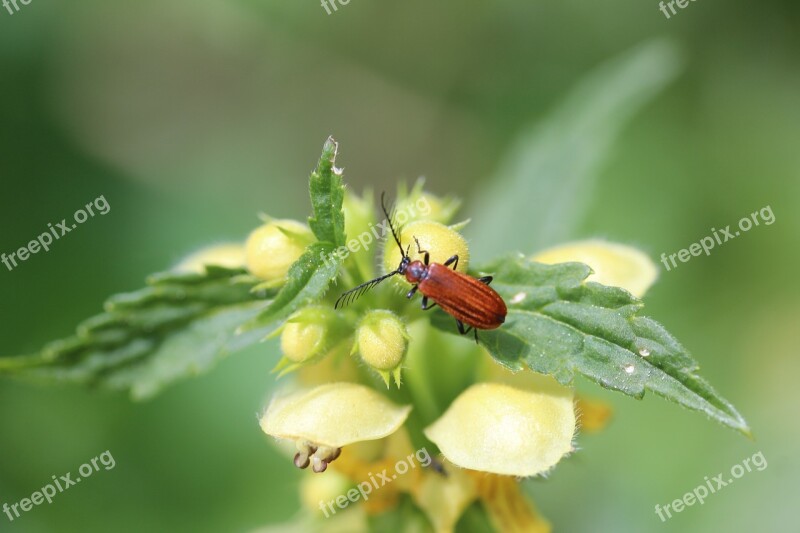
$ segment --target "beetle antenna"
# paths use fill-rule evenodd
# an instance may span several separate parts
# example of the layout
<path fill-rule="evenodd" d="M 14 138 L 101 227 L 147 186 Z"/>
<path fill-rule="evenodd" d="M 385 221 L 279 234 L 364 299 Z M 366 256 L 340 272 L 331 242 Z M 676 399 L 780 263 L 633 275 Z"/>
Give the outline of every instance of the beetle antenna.
<path fill-rule="evenodd" d="M 381 195 L 381 206 L 384 213 L 386 217 L 391 230 L 393 236 L 400 250 L 401 254 L 404 258 L 408 256 L 403 250 L 400 240 L 395 230 L 393 222 L 393 218 L 388 211 L 385 204 L 385 191 L 383 191 Z"/>
<path fill-rule="evenodd" d="M 335 303 L 335 309 L 346 306 L 353 302 L 365 293 L 386 279 L 401 272 L 396 270 L 387 274 L 361 284 L 354 288 L 345 292 L 339 297 Z"/>

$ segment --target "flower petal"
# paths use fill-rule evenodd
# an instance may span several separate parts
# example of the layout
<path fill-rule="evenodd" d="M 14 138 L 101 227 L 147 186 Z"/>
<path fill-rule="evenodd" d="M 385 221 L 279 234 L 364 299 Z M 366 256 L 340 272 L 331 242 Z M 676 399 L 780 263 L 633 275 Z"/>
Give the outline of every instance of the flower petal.
<path fill-rule="evenodd" d="M 245 266 L 245 249 L 243 245 L 238 243 L 225 243 L 223 244 L 213 245 L 202 249 L 184 258 L 174 269 L 179 272 L 185 272 L 204 273 L 206 265 L 210 265 L 221 266 L 229 268 L 240 268 Z"/>
<path fill-rule="evenodd" d="M 441 417 L 425 430 L 425 435 L 438 446 L 448 460 L 461 467 L 498 474 L 526 477 L 546 472 L 572 449 L 572 440 L 576 424 L 571 391 L 564 388 L 560 393 L 522 390 L 508 385 L 496 383 L 483 383 L 471 387 L 461 394 Z"/>
<path fill-rule="evenodd" d="M 489 475 L 470 473 L 476 480 L 478 493 L 495 531 L 535 533 L 550 533 L 552 529 L 551 524 L 539 514 L 533 502 L 525 497 L 518 481 L 506 476 Z"/>
<path fill-rule="evenodd" d="M 303 390 L 274 398 L 260 420 L 261 429 L 266 433 L 279 438 L 299 441 L 303 440 L 322 446 L 337 448 L 359 441 L 380 439 L 394 432 L 403 424 L 411 410 L 411 406 L 398 406 L 376 391 L 368 387 L 351 383 L 334 383 L 319 386 L 310 390 Z"/>
<path fill-rule="evenodd" d="M 412 488 L 411 493 L 415 503 L 427 516 L 436 532 L 450 532 L 455 531 L 457 523 L 469 505 L 473 503 L 477 497 L 476 487 L 478 482 L 472 479 L 466 470 L 449 467 L 446 471 L 448 475 L 443 475 L 435 471 L 427 471 Z"/>
<path fill-rule="evenodd" d="M 585 263 L 595 271 L 588 279 L 605 285 L 623 287 L 636 297 L 641 297 L 655 281 L 658 274 L 658 270 L 650 258 L 642 252 L 630 246 L 595 239 L 590 240 L 571 242 L 544 250 L 533 255 L 532 259 L 540 263 L 552 264 L 575 261 Z"/>
<path fill-rule="evenodd" d="M 576 409 L 579 419 L 579 425 L 582 432 L 590 433 L 600 431 L 606 427 L 612 415 L 612 408 L 608 403 L 584 397 L 578 397 L 576 400 Z"/>

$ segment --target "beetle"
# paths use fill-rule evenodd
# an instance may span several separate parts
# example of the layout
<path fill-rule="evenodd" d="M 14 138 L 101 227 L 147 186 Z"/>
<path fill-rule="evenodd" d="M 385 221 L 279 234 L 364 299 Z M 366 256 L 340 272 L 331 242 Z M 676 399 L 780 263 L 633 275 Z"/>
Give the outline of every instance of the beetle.
<path fill-rule="evenodd" d="M 395 275 L 403 275 L 413 286 L 406 296 L 410 300 L 418 290 L 422 295 L 421 310 L 429 310 L 438 304 L 444 311 L 455 318 L 459 333 L 463 335 L 473 330 L 476 344 L 478 340 L 478 330 L 489 330 L 499 328 L 505 321 L 507 307 L 501 296 L 489 286 L 494 277 L 488 276 L 476 278 L 457 271 L 459 256 L 455 254 L 443 263 L 430 263 L 430 253 L 426 250 L 422 250 L 418 239 L 414 237 L 418 253 L 423 256 L 423 261 L 418 260 L 412 261 L 409 256 L 410 244 L 404 251 L 384 202 L 385 192 L 381 197 L 381 206 L 386 217 L 394 239 L 400 249 L 402 258 L 397 269 L 387 274 L 361 284 L 354 288 L 343 293 L 336 301 L 334 308 L 344 307 L 386 279 Z"/>

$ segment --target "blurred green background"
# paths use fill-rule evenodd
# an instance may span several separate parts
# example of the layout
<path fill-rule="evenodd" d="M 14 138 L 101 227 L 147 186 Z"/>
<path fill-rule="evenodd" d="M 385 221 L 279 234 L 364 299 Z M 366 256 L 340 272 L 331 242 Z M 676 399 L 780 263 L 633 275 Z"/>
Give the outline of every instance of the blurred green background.
<path fill-rule="evenodd" d="M 68 335 L 78 321 L 98 311 L 107 294 L 138 288 L 148 273 L 164 269 L 203 244 L 244 237 L 257 223 L 256 212 L 301 219 L 308 213 L 307 178 L 328 133 L 338 138 L 347 183 L 353 188 L 392 189 L 396 181 L 426 175 L 429 189 L 466 198 L 465 217 L 472 217 L 473 253 L 481 258 L 480 246 L 530 252 L 529 228 L 495 234 L 490 244 L 475 226 L 492 217 L 526 217 L 526 212 L 488 210 L 484 201 L 487 182 L 503 180 L 495 171 L 518 136 L 560 104 L 564 95 L 598 65 L 654 37 L 668 37 L 682 49 L 683 67 L 677 79 L 633 117 L 607 151 L 571 238 L 599 236 L 635 245 L 657 260 L 769 204 L 777 220 L 662 275 L 646 298 L 647 312 L 667 326 L 700 361 L 703 374 L 743 413 L 756 433 L 754 442 L 649 394 L 641 403 L 579 381 L 580 390 L 614 404 L 614 421 L 604 433 L 579 436 L 580 452 L 529 488 L 540 510 L 561 531 L 796 531 L 800 429 L 796 421 L 800 311 L 797 279 L 800 183 L 800 8 L 796 2 L 697 1 L 667 21 L 654 0 L 550 3 L 503 0 L 489 3 L 354 0 L 329 16 L 317 2 L 146 0 L 130 3 L 77 0 L 67 3 L 35 0 L 13 15 L 0 8 L 0 251 L 10 253 L 102 193 L 111 205 L 110 214 L 95 218 L 11 272 L 0 266 L 0 321 L 3 355 L 31 353 L 51 339 Z M 1 531 L 242 531 L 292 518 L 297 510 L 297 473 L 259 431 L 255 416 L 269 396 L 278 349 L 272 341 L 228 358 L 209 374 L 177 384 L 152 401 L 136 404 L 119 394 L 0 381 L 0 502 L 17 502 L 51 480 L 109 449 L 118 464 L 10 523 L 0 514 Z M 662 524 L 653 511 L 760 450 L 769 464 Z"/>

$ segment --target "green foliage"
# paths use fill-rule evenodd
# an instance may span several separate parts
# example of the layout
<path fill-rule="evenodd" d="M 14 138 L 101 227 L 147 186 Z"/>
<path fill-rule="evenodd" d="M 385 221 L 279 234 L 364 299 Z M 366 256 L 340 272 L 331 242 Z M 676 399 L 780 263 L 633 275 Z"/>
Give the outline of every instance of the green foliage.
<path fill-rule="evenodd" d="M 288 281 L 271 304 L 259 314 L 257 318 L 249 322 L 243 327 L 244 331 L 266 326 L 280 319 L 285 318 L 299 308 L 321 298 L 337 275 L 342 259 L 333 253 L 335 249 L 345 244 L 343 203 L 344 195 L 344 187 L 340 170 L 335 167 L 335 159 L 339 145 L 329 136 L 323 147 L 323 152 L 317 167 L 310 177 L 310 192 L 313 214 L 309 219 L 309 225 L 320 242 L 310 245 L 288 272 Z"/>
<path fill-rule="evenodd" d="M 243 326 L 242 330 L 246 331 L 266 326 L 280 319 L 285 318 L 301 307 L 319 299 L 327 290 L 332 280 L 336 277 L 341 260 L 338 256 L 332 254 L 334 248 L 326 243 L 315 243 L 310 245 L 300 258 L 293 264 L 288 273 L 288 280 L 273 301 L 254 319 Z"/>
<path fill-rule="evenodd" d="M 528 369 L 553 376 L 562 384 L 571 385 L 576 374 L 580 374 L 607 388 L 641 399 L 646 389 L 693 410 L 702 412 L 716 421 L 747 434 L 750 430 L 741 415 L 705 381 L 696 374 L 698 366 L 681 344 L 653 319 L 637 316 L 643 304 L 624 289 L 584 281 L 592 270 L 581 262 L 546 265 L 521 258 L 513 257 L 497 261 L 480 270 L 494 273 L 495 281 L 492 285 L 508 303 L 509 311 L 505 324 L 499 329 L 480 333 L 480 341 L 497 361 L 513 370 Z M 453 333 L 453 320 L 439 312 L 434 324 Z"/>
<path fill-rule="evenodd" d="M 340 171 L 334 167 L 337 144 L 331 137 L 325 143 L 318 167 L 311 175 L 310 186 L 313 216 L 308 220 L 313 232 L 321 242 L 311 244 L 288 272 L 288 282 L 278 291 L 267 288 L 244 270 L 209 266 L 203 274 L 162 273 L 151 276 L 146 287 L 135 292 L 112 296 L 105 305 L 106 311 L 83 322 L 74 336 L 47 344 L 40 353 L 28 356 L 0 358 L 0 372 L 49 381 L 69 382 L 130 390 L 133 397 L 139 399 L 151 396 L 176 379 L 206 371 L 222 355 L 260 341 L 269 331 L 274 322 L 287 316 L 300 307 L 321 297 L 337 274 L 341 259 L 330 253 L 345 241 L 342 205 L 344 190 Z"/>
<path fill-rule="evenodd" d="M 309 219 L 309 226 L 319 241 L 331 244 L 334 248 L 345 245 L 346 241 L 343 209 L 344 189 L 341 170 L 335 167 L 335 160 L 339 145 L 329 136 L 324 145 L 321 157 L 316 168 L 310 177 L 310 192 L 313 214 Z"/>
<path fill-rule="evenodd" d="M 318 166 L 309 179 L 313 214 L 308 221 L 319 242 L 311 244 L 289 270 L 287 282 L 276 294 L 268 292 L 243 270 L 208 267 L 203 274 L 162 274 L 152 277 L 143 290 L 110 298 L 105 312 L 82 323 L 74 337 L 49 344 L 40 354 L 28 357 L 0 359 L 0 371 L 130 390 L 135 398 L 148 397 L 179 377 L 208 369 L 220 355 L 258 341 L 279 321 L 304 306 L 322 299 L 332 281 L 337 278 L 342 259 L 331 253 L 345 242 L 343 205 L 344 189 L 340 172 L 334 167 L 337 144 L 329 137 Z M 506 323 L 499 329 L 481 333 L 481 341 L 497 361 L 514 370 L 528 369 L 552 375 L 563 384 L 572 384 L 576 372 L 604 386 L 640 399 L 647 389 L 688 408 L 704 413 L 716 421 L 747 434 L 749 430 L 742 416 L 696 373 L 697 365 L 682 346 L 663 327 L 651 319 L 637 316 L 643 304 L 625 290 L 584 281 L 592 270 L 579 262 L 548 266 L 513 256 L 488 265 L 484 270 L 495 274 L 495 287 L 510 306 Z M 453 320 L 440 311 L 432 313 L 435 326 L 453 333 Z"/>
<path fill-rule="evenodd" d="M 104 312 L 88 319 L 78 326 L 75 335 L 47 344 L 40 353 L 32 356 L 0 358 L 0 372 L 12 372 L 43 380 L 105 386 L 116 389 L 129 389 L 135 399 L 149 397 L 176 379 L 207 370 L 220 355 L 258 340 L 262 334 L 253 333 L 233 343 L 233 332 L 237 326 L 263 308 L 267 292 L 253 293 L 251 289 L 258 282 L 241 269 L 231 269 L 210 266 L 202 273 L 164 273 L 151 276 L 145 288 L 134 292 L 115 295 L 107 300 Z"/>

